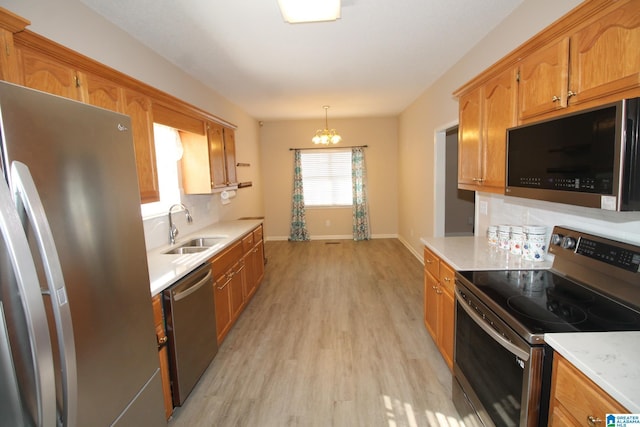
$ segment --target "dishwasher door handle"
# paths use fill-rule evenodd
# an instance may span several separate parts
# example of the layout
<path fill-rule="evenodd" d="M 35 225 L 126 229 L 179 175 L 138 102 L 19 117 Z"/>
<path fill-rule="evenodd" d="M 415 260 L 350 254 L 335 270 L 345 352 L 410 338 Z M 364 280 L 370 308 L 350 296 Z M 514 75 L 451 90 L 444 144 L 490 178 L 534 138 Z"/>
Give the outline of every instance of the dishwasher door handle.
<path fill-rule="evenodd" d="M 185 298 L 191 294 L 195 292 L 200 288 L 206 284 L 211 281 L 212 276 L 212 272 L 210 269 L 207 274 L 199 281 L 184 290 L 173 294 L 174 301 L 179 301 Z"/>

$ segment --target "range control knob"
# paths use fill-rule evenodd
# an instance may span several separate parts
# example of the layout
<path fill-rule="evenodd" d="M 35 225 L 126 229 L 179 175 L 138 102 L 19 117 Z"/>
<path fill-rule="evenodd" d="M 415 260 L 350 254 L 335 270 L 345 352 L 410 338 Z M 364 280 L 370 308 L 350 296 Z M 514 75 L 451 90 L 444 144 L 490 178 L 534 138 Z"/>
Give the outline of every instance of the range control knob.
<path fill-rule="evenodd" d="M 564 236 L 561 234 L 557 234 L 555 233 L 551 235 L 550 243 L 553 245 L 560 245 Z"/>
<path fill-rule="evenodd" d="M 567 236 L 562 238 L 561 247 L 565 249 L 574 249 L 576 245 L 576 241 L 574 238 Z"/>

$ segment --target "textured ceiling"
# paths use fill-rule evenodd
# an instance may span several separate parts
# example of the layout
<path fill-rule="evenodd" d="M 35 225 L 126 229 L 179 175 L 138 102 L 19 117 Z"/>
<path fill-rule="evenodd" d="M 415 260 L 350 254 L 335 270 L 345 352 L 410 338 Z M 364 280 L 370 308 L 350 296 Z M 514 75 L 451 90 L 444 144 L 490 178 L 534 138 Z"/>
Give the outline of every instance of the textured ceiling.
<path fill-rule="evenodd" d="M 330 104 L 329 117 L 385 116 L 398 114 L 520 4 L 524 0 L 343 0 L 341 20 L 322 23 L 290 24 L 283 22 L 276 0 L 80 0 L 91 8 L 194 77 L 239 106 L 256 119 L 267 120 L 319 117 L 325 115 L 321 105 Z"/>

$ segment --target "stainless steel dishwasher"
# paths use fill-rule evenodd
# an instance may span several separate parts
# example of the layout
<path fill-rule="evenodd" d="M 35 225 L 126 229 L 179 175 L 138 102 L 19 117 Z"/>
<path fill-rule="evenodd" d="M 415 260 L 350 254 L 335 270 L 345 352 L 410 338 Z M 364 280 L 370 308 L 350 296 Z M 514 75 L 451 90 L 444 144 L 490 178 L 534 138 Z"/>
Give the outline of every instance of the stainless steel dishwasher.
<path fill-rule="evenodd" d="M 181 406 L 218 351 L 216 330 L 213 279 L 210 263 L 206 263 L 163 292 L 163 302 L 165 313 L 169 348 L 173 403 L 177 406 Z"/>

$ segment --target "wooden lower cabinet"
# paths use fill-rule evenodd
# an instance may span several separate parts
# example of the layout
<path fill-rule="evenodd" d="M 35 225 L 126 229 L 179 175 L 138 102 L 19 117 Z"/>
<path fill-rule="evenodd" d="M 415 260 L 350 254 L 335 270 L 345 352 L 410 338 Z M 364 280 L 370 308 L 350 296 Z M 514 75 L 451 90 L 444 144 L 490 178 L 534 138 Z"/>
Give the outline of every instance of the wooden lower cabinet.
<path fill-rule="evenodd" d="M 427 330 L 434 340 L 443 358 L 451 370 L 453 366 L 455 305 L 454 292 L 454 277 L 455 271 L 447 264 L 438 258 L 435 254 L 425 247 L 424 252 L 425 267 L 424 276 L 424 322 Z"/>
<path fill-rule="evenodd" d="M 620 404 L 559 354 L 554 353 L 552 384 L 549 418 L 549 424 L 554 427 L 567 426 L 606 426 L 606 413 L 629 413 L 629 411 Z"/>
<path fill-rule="evenodd" d="M 245 307 L 257 289 L 264 275 L 262 225 L 260 225 L 224 251 L 212 259 L 212 264 L 215 282 L 214 294 L 216 314 L 216 323 L 218 344 L 222 342 Z"/>
<path fill-rule="evenodd" d="M 262 226 L 258 226 L 254 231 L 243 238 L 243 250 L 246 252 L 244 256 L 246 268 L 245 297 L 248 300 L 256 291 L 264 276 L 264 250 L 262 232 Z"/>
<path fill-rule="evenodd" d="M 173 411 L 173 405 L 170 380 L 170 374 L 168 358 L 167 338 L 162 305 L 161 295 L 157 295 L 152 298 L 152 303 L 154 318 L 154 323 L 156 331 L 161 378 L 166 418 L 169 419 Z"/>
<path fill-rule="evenodd" d="M 237 316 L 237 309 L 238 299 L 242 300 L 243 274 L 238 274 L 239 266 L 239 262 L 242 258 L 242 242 L 238 241 L 213 258 L 212 263 L 214 278 L 214 295 L 216 314 L 216 323 L 218 343 L 221 343 L 224 338 L 229 331 L 233 322 Z"/>

